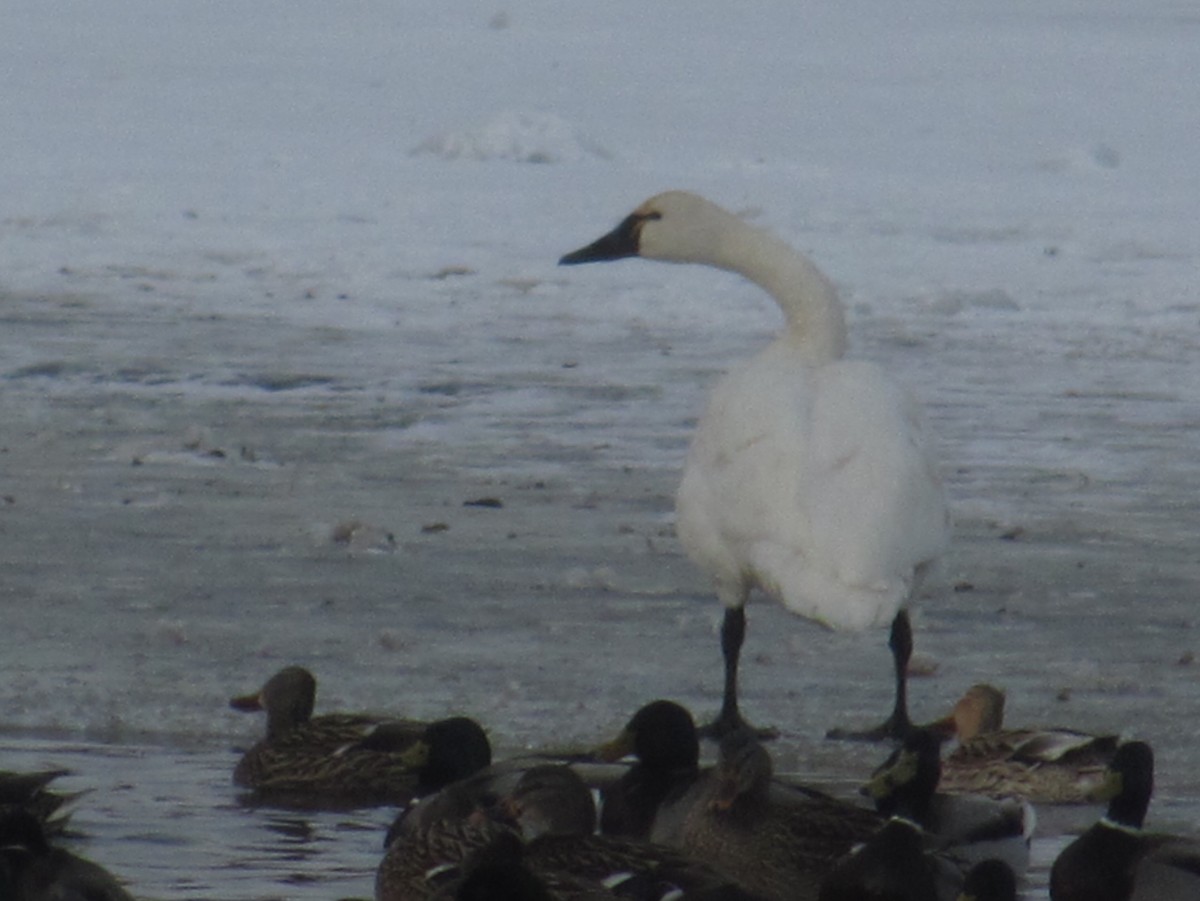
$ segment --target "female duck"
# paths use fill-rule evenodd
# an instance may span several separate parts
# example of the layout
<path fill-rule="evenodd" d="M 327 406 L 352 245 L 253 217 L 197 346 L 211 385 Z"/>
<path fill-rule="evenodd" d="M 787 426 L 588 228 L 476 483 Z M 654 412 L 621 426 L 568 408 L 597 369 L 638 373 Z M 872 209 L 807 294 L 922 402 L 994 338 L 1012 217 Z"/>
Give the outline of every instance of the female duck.
<path fill-rule="evenodd" d="M 1108 800 L 1107 815 L 1062 851 L 1051 868 L 1050 889 L 1051 901 L 1133 901 L 1137 899 L 1177 901 L 1200 898 L 1200 843 L 1166 834 L 1143 832 L 1143 824 L 1153 790 L 1153 752 L 1147 743 L 1136 741 L 1121 745 L 1112 758 L 1103 781 L 1093 793 L 1093 800 Z"/>
<path fill-rule="evenodd" d="M 377 874 L 378 901 L 407 901 L 428 896 L 430 880 L 449 886 L 460 878 L 459 898 L 478 881 L 481 871 L 507 884 L 543 887 L 550 897 L 565 899 L 635 897 L 650 900 L 672 897 L 749 901 L 749 896 L 715 872 L 675 850 L 640 841 L 594 834 L 595 808 L 590 789 L 568 765 L 533 766 L 522 773 L 509 792 L 464 818 L 444 817 L 398 834 L 388 848 Z M 492 864 L 504 864 L 500 872 L 492 870 Z"/>
<path fill-rule="evenodd" d="M 255 800 L 300 807 L 344 807 L 407 803 L 414 795 L 427 793 L 489 765 L 492 751 L 482 727 L 470 719 L 458 717 L 433 723 L 389 719 L 366 714 L 329 714 L 313 717 L 316 683 L 309 671 L 293 666 L 280 671 L 256 694 L 233 699 L 230 705 L 239 710 L 266 710 L 268 722 L 266 737 L 249 749 L 234 770 L 234 784 L 253 790 Z"/>
<path fill-rule="evenodd" d="M 941 786 L 944 791 L 980 794 L 992 797 L 1022 797 L 1031 802 L 1059 804 L 1086 803 L 1092 790 L 1099 784 L 1118 743 L 1117 735 L 1094 735 L 1061 728 L 1037 729 L 1003 729 L 1004 693 L 989 684 L 976 684 L 957 703 L 951 715 L 936 724 L 957 736 L 958 746 L 944 760 Z"/>
<path fill-rule="evenodd" d="M 918 405 L 873 363 L 846 361 L 844 311 L 831 282 L 807 259 L 781 241 L 695 194 L 673 191 L 650 198 L 607 235 L 559 260 L 569 265 L 637 256 L 665 261 L 699 263 L 739 273 L 766 290 L 782 307 L 785 331 L 759 355 L 727 374 L 717 385 L 696 430 L 677 497 L 677 531 L 687 554 L 713 579 L 725 612 L 721 640 L 726 673 L 722 709 L 712 729 L 717 735 L 744 726 L 737 704 L 738 661 L 745 631 L 744 605 L 755 587 L 778 599 L 791 611 L 836 629 L 858 629 L 888 623 L 946 544 L 947 520 L 944 492 L 926 444 Z"/>
<path fill-rule="evenodd" d="M 773 781 L 771 757 L 753 733 L 744 729 L 721 739 L 717 764 L 698 781 L 673 810 L 656 818 L 651 840 L 680 848 L 693 858 L 704 861 L 750 891 L 768 899 L 814 898 L 821 879 L 853 846 L 871 836 L 883 821 L 875 812 L 833 798 L 811 789 L 779 785 Z"/>

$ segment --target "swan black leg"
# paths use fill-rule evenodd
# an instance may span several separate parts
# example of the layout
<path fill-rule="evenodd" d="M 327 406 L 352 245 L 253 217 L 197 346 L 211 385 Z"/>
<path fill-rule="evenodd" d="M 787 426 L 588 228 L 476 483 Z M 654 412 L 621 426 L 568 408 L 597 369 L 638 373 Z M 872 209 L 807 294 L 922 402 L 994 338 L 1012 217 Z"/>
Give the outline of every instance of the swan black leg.
<path fill-rule="evenodd" d="M 889 646 L 893 657 L 895 684 L 895 697 L 893 711 L 885 721 L 874 728 L 860 731 L 837 728 L 830 729 L 826 734 L 826 739 L 864 741 L 881 741 L 886 740 L 903 741 L 914 728 L 909 716 L 907 706 L 907 670 L 913 648 L 911 624 L 907 611 L 902 607 L 894 618 L 889 639 Z"/>
<path fill-rule="evenodd" d="M 740 654 L 745 634 L 745 615 L 744 606 L 726 607 L 721 633 L 721 645 L 724 662 L 724 691 L 721 711 L 716 720 L 700 728 L 699 732 L 703 736 L 718 739 L 734 731 L 749 730 L 762 739 L 778 738 L 778 731 L 772 728 L 756 728 L 747 723 L 740 714 L 737 697 L 737 683 Z"/>

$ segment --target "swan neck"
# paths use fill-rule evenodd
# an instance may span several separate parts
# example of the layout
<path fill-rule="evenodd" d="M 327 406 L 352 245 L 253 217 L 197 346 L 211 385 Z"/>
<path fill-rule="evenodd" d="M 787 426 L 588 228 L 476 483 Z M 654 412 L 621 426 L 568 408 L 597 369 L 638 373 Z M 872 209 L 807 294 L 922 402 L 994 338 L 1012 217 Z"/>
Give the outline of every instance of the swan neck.
<path fill-rule="evenodd" d="M 757 284 L 773 297 L 784 313 L 787 327 L 785 339 L 798 345 L 816 363 L 825 363 L 841 357 L 845 352 L 846 329 L 843 309 L 834 286 L 813 262 L 773 235 L 742 223 L 740 228 L 733 229 L 723 243 L 720 265 L 742 275 Z"/>

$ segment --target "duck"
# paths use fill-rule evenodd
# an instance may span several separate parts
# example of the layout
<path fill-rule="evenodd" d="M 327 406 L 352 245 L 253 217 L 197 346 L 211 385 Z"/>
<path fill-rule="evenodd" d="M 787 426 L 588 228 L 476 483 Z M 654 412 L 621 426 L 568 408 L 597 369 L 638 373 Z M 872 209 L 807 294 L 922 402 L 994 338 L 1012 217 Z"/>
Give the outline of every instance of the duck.
<path fill-rule="evenodd" d="M 463 820 L 445 819 L 401 834 L 386 852 L 376 872 L 374 901 L 575 901 L 615 901 L 619 898 L 635 898 L 647 901 L 665 901 L 665 893 L 639 884 L 634 895 L 619 894 L 613 886 L 560 871 L 550 871 L 533 866 L 528 859 L 526 845 L 512 828 L 482 816 Z M 632 873 L 614 874 L 615 883 L 628 882 Z"/>
<path fill-rule="evenodd" d="M 846 316 L 833 283 L 807 258 L 778 238 L 695 193 L 675 190 L 650 197 L 603 237 L 560 258 L 560 265 L 572 265 L 633 257 L 705 265 L 740 274 L 766 291 L 780 306 L 786 323 L 782 333 L 756 356 L 728 372 L 716 383 L 693 436 L 676 498 L 676 530 L 684 551 L 713 582 L 724 611 L 720 640 L 725 669 L 721 712 L 705 729 L 716 736 L 748 726 L 738 707 L 738 668 L 746 627 L 745 606 L 753 589 L 761 589 L 793 612 L 832 629 L 855 630 L 886 625 L 911 597 L 947 543 L 949 523 L 945 493 L 916 400 L 873 362 L 846 359 Z"/>
<path fill-rule="evenodd" d="M 510 824 L 525 841 L 524 857 L 534 871 L 545 875 L 558 874 L 611 886 L 621 896 L 679 892 L 684 898 L 705 897 L 756 897 L 714 865 L 661 843 L 594 833 L 595 809 L 592 792 L 581 776 L 568 765 L 552 764 L 532 768 L 524 773 L 510 792 L 499 801 L 491 814 Z"/>
<path fill-rule="evenodd" d="M 232 699 L 231 706 L 240 710 L 266 710 L 268 722 L 266 736 L 246 751 L 234 770 L 234 784 L 249 790 L 252 802 L 303 808 L 344 808 L 407 803 L 415 796 L 425 795 L 491 764 L 491 746 L 481 725 L 467 717 L 453 717 L 433 722 L 391 719 L 369 714 L 335 713 L 312 717 L 316 686 L 315 677 L 302 667 L 290 666 L 273 675 L 257 693 Z"/>
<path fill-rule="evenodd" d="M 971 687 L 955 705 L 952 713 L 936 725 L 957 738 L 958 744 L 944 759 L 941 785 L 942 791 L 980 794 L 995 798 L 1020 797 L 1034 803 L 1057 804 L 1080 804 L 1088 802 L 1090 793 L 1100 782 L 1119 742 L 1116 734 L 1096 735 L 1063 728 L 1003 729 L 1005 692 L 989 684 L 980 683 Z"/>
<path fill-rule="evenodd" d="M 7 901 L 61 901 L 65 899 L 86 899 L 90 901 L 133 901 L 132 897 L 117 878 L 98 864 L 51 844 L 39 819 L 29 810 L 19 807 L 11 807 L 0 813 L 0 896 Z"/>
<path fill-rule="evenodd" d="M 580 775 L 565 764 L 548 764 L 525 769 L 510 791 L 486 809 L 480 808 L 463 818 L 445 817 L 399 834 L 387 850 L 378 872 L 376 898 L 382 901 L 429 897 L 431 891 L 454 888 L 456 895 L 483 893 L 480 872 L 492 874 L 522 891 L 545 892 L 550 898 L 575 899 L 634 897 L 651 901 L 673 897 L 752 901 L 753 897 L 714 872 L 674 850 L 644 842 L 594 834 L 596 811 L 591 791 Z"/>
<path fill-rule="evenodd" d="M 559 805 L 553 809 L 560 832 L 569 822 L 575 830 L 592 832 L 597 828 L 597 810 L 591 787 L 565 763 L 551 763 L 535 754 L 500 760 L 470 775 L 447 784 L 436 792 L 417 798 L 397 816 L 386 833 L 384 844 L 385 849 L 403 833 L 429 827 L 441 820 L 463 821 L 481 812 L 495 812 L 519 789 L 525 793 L 535 792 L 538 786 L 545 782 L 546 790 L 553 790 L 558 781 L 567 779 L 584 786 L 584 797 L 559 790 L 554 797 Z"/>
<path fill-rule="evenodd" d="M 536 875 L 521 859 L 522 851 L 520 842 L 513 836 L 509 843 L 497 843 L 476 855 L 476 859 L 461 868 L 462 877 L 454 895 L 455 901 L 555 901 L 545 881 Z"/>
<path fill-rule="evenodd" d="M 700 740 L 693 716 L 684 706 L 666 699 L 658 699 L 644 705 L 636 711 L 616 737 L 600 746 L 596 752 L 601 761 L 614 762 L 632 754 L 636 760 L 624 774 L 601 790 L 600 831 L 605 834 L 648 840 L 660 810 L 665 812 L 679 802 L 700 777 Z"/>
<path fill-rule="evenodd" d="M 886 759 L 863 788 L 887 823 L 857 850 L 839 861 L 822 886 L 821 901 L 861 898 L 866 901 L 896 897 L 912 901 L 953 901 L 962 889 L 966 873 L 977 864 L 990 859 L 1000 860 L 1015 873 L 1024 873 L 1028 865 L 1030 842 L 1037 821 L 1032 808 L 1025 802 L 999 802 L 983 798 L 938 794 L 943 736 L 932 728 L 918 728 Z"/>
<path fill-rule="evenodd" d="M 1053 901 L 1130 901 L 1137 898 L 1158 901 L 1193 901 L 1200 896 L 1200 841 L 1143 829 L 1154 786 L 1154 756 L 1151 746 L 1143 741 L 1130 741 L 1120 744 L 1109 763 L 1103 781 L 1092 792 L 1093 801 L 1107 801 L 1106 815 L 1063 849 L 1052 865 L 1050 876 L 1050 896 Z"/>
<path fill-rule="evenodd" d="M 388 848 L 376 871 L 374 895 L 376 901 L 412 901 L 453 898 L 478 863 L 495 862 L 524 868 L 521 859 L 522 847 L 519 837 L 505 826 L 484 819 L 468 821 L 464 818 L 439 820 L 427 826 L 401 833 Z M 539 879 L 536 887 L 546 889 Z M 524 888 L 534 891 L 527 883 Z"/>
<path fill-rule="evenodd" d="M 939 871 L 936 862 L 927 852 L 925 834 L 915 822 L 901 818 L 892 818 L 866 842 L 825 876 L 819 889 L 818 901 L 940 901 L 938 886 Z"/>
<path fill-rule="evenodd" d="M 45 835 L 52 838 L 64 834 L 67 830 L 70 815 L 63 808 L 78 798 L 83 793 L 66 793 L 50 790 L 49 785 L 70 772 L 64 769 L 53 769 L 33 772 L 0 771 L 0 813 L 17 808 L 27 810 L 38 820 Z"/>
<path fill-rule="evenodd" d="M 728 734 L 719 742 L 717 762 L 668 813 L 657 816 L 650 841 L 680 848 L 695 860 L 703 861 L 748 891 L 769 899 L 815 898 L 820 881 L 838 860 L 876 831 L 883 821 L 876 812 L 807 787 L 783 786 L 774 781 L 771 756 L 753 729 Z"/>
<path fill-rule="evenodd" d="M 317 681 L 312 672 L 302 666 L 292 665 L 281 669 L 270 677 L 257 691 L 232 698 L 229 703 L 231 708 L 243 712 L 265 712 L 267 717 L 266 732 L 263 747 L 321 750 L 333 750 L 363 738 L 388 719 L 379 715 L 364 713 L 330 713 L 314 716 Z M 256 755 L 247 754 L 240 763 L 234 780 L 239 784 L 247 784 L 255 778 Z M 413 722 L 413 734 L 417 734 L 426 724 Z"/>

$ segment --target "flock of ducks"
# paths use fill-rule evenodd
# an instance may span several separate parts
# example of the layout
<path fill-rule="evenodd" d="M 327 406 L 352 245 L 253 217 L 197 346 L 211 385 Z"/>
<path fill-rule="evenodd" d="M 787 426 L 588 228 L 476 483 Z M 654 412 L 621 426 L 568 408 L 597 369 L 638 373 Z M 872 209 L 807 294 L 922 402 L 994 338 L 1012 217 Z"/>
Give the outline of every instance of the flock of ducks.
<path fill-rule="evenodd" d="M 846 318 L 834 286 L 812 262 L 775 237 L 697 195 L 674 191 L 651 197 L 603 237 L 561 258 L 564 266 L 635 257 L 711 266 L 740 274 L 767 291 L 782 309 L 786 326 L 774 342 L 720 379 L 698 424 L 677 495 L 677 533 L 686 552 L 711 578 L 722 606 L 723 701 L 716 720 L 698 729 L 689 712 L 671 701 L 654 701 L 635 713 L 622 734 L 596 752 L 617 767 L 534 756 L 495 761 L 484 729 L 464 716 L 430 723 L 353 714 L 313 715 L 316 681 L 305 669 L 289 666 L 233 707 L 267 712 L 267 734 L 239 761 L 233 779 L 258 803 L 311 807 L 396 805 L 403 811 L 388 831 L 375 885 L 375 901 L 603 901 L 607 899 L 818 899 L 822 901 L 1012 901 L 1027 865 L 1034 804 L 1108 800 L 1107 814 L 1063 851 L 1051 869 L 1053 901 L 1200 899 L 1200 850 L 1194 842 L 1141 830 L 1153 787 L 1153 758 L 1148 745 L 1060 730 L 1004 729 L 1003 694 L 987 685 L 971 688 L 946 719 L 918 728 L 907 718 L 906 673 L 913 638 L 904 608 L 949 540 L 947 504 L 917 402 L 878 366 L 845 358 Z M 859 629 L 891 623 L 897 687 L 893 715 L 877 729 L 834 737 L 892 740 L 896 749 L 864 783 L 868 807 L 777 778 L 762 740 L 771 730 L 751 728 L 739 708 L 738 677 L 748 598 L 756 589 L 831 629 Z M 33 776 L 29 795 L 0 805 L 0 897 L 14 901 L 126 901 L 128 894 L 99 868 L 59 847 L 54 809 L 34 804 L 46 787 Z M 718 741 L 715 763 L 701 765 L 701 738 Z"/>
<path fill-rule="evenodd" d="M 872 773 L 863 773 L 862 800 L 845 799 L 774 774 L 771 754 L 753 729 L 734 730 L 717 741 L 714 762 L 702 762 L 703 738 L 689 711 L 671 700 L 654 700 L 635 712 L 621 732 L 584 753 L 538 752 L 494 760 L 486 732 L 475 720 L 462 716 L 431 722 L 342 713 L 313 715 L 317 681 L 306 669 L 291 665 L 272 676 L 256 694 L 231 699 L 235 709 L 266 711 L 268 732 L 242 755 L 232 777 L 249 804 L 313 810 L 389 805 L 401 810 L 384 837 L 375 883 L 375 901 L 805 901 L 1016 901 L 1036 821 L 1029 798 L 1046 803 L 1108 803 L 1105 815 L 1063 850 L 1050 871 L 1052 901 L 1180 901 L 1200 897 L 1200 843 L 1142 830 L 1153 788 L 1153 755 L 1147 743 L 1055 730 L 1006 730 L 998 716 L 995 688 L 975 686 L 950 716 L 921 727 L 908 723 L 893 750 Z M 64 804 L 79 797 L 50 791 L 59 770 L 28 774 L 0 773 L 0 897 L 8 901 L 132 901 L 128 890 L 103 868 L 67 850 L 70 838 Z M 964 793 L 952 777 L 958 757 L 973 774 L 991 770 L 988 796 Z M 993 699 L 978 734 L 964 734 L 958 725 L 982 695 Z M 1041 748 L 1059 748 L 1063 733 L 1075 739 L 1071 750 L 1041 754 Z M 1058 792 L 1073 777 L 1088 784 L 1086 791 Z M 893 636 L 909 628 L 902 610 L 893 625 Z M 1045 783 L 1037 777 L 1044 769 L 1060 771 Z"/>

